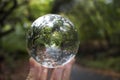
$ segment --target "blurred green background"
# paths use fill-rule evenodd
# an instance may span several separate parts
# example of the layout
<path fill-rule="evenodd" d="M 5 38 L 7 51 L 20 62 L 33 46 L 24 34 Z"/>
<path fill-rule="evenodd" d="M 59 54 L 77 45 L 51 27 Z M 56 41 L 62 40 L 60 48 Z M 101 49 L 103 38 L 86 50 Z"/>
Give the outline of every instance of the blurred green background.
<path fill-rule="evenodd" d="M 59 14 L 64 16 L 70 19 L 74 24 L 77 28 L 79 32 L 80 44 L 78 53 L 76 58 L 76 62 L 81 65 L 84 66 L 97 69 L 115 71 L 113 72 L 120 73 L 120 0 L 0 0 L 0 74 L 1 80 L 5 80 L 3 79 L 6 75 L 8 76 L 4 79 L 13 80 L 13 78 L 11 78 L 11 73 L 16 73 L 18 67 L 23 66 L 27 63 L 29 56 L 26 49 L 26 34 L 27 28 L 31 26 L 32 22 L 37 18 L 43 15 L 48 14 Z M 17 77 L 16 80 L 18 80 Z"/>

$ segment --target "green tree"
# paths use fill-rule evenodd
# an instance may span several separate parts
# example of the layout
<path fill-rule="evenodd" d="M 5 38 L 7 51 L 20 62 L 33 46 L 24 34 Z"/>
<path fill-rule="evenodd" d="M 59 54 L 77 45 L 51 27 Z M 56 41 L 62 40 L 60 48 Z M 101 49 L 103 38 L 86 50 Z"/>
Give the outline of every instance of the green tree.
<path fill-rule="evenodd" d="M 67 12 L 67 16 L 69 15 L 70 18 L 75 24 L 78 28 L 79 30 L 81 40 L 84 41 L 94 39 L 106 39 L 109 44 L 120 44 L 119 41 L 120 31 L 119 33 L 120 27 L 119 28 L 120 24 L 120 11 L 119 11 L 120 9 L 119 2 L 120 4 L 119 0 L 109 0 L 111 1 L 107 0 L 80 0 L 78 4 L 71 9 L 71 11 Z"/>
<path fill-rule="evenodd" d="M 2 48 L 12 51 L 21 49 L 19 50 L 25 50 L 25 39 L 27 27 L 30 27 L 31 23 L 37 18 L 41 16 L 50 12 L 52 3 L 54 1 L 50 0 L 43 1 L 43 0 L 38 1 L 30 0 L 31 1 L 27 0 L 4 0 L 6 1 L 1 0 L 0 3 L 1 7 L 0 5 L 0 36 L 1 48 L 4 47 Z M 13 44 L 17 44 L 12 47 L 9 47 Z"/>

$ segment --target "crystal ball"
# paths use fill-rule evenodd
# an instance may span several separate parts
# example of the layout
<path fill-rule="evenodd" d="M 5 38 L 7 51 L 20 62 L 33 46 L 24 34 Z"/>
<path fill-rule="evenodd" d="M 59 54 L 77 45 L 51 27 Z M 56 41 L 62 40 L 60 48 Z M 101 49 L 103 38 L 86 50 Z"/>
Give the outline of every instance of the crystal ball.
<path fill-rule="evenodd" d="M 30 55 L 32 57 L 39 63 L 43 66 L 49 68 L 55 68 L 66 64 L 74 58 L 78 50 L 79 44 L 78 32 L 76 28 L 70 20 L 61 16 L 62 15 L 52 14 L 48 14 L 41 17 L 40 17 L 33 22 L 31 26 L 28 30 L 27 35 L 27 46 L 28 52 Z"/>

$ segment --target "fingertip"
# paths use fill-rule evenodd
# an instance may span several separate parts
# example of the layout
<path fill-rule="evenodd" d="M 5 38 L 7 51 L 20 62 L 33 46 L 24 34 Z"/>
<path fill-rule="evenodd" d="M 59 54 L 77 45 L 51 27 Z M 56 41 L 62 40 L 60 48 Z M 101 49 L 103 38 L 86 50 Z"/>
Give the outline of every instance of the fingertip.
<path fill-rule="evenodd" d="M 69 80 L 70 78 L 71 70 L 73 65 L 75 61 L 74 57 L 69 63 L 64 66 L 64 69 L 62 78 L 66 80 Z"/>
<path fill-rule="evenodd" d="M 61 80 L 62 78 L 64 68 L 62 67 L 61 67 L 54 69 L 54 70 L 51 77 L 52 80 Z"/>
<path fill-rule="evenodd" d="M 35 63 L 36 63 L 34 59 L 32 57 L 29 59 L 30 65 L 30 67 L 35 67 Z"/>
<path fill-rule="evenodd" d="M 73 64 L 75 62 L 75 58 L 73 58 L 70 63 Z"/>
<path fill-rule="evenodd" d="M 75 61 L 74 57 L 67 65 L 72 65 Z"/>
<path fill-rule="evenodd" d="M 41 72 L 40 80 L 46 80 L 47 78 L 48 68 L 46 68 L 42 66 L 41 69 L 42 67 Z"/>

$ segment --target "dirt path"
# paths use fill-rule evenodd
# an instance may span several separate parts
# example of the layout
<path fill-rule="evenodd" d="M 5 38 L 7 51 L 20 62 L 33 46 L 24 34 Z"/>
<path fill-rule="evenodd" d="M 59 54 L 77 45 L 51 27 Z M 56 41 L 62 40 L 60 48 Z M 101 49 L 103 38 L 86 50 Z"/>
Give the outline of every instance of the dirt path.
<path fill-rule="evenodd" d="M 106 75 L 95 71 L 90 69 L 84 68 L 78 65 L 74 65 L 72 71 L 71 76 L 71 80 L 120 80 L 120 76 L 114 76 L 114 77 L 110 75 Z"/>

